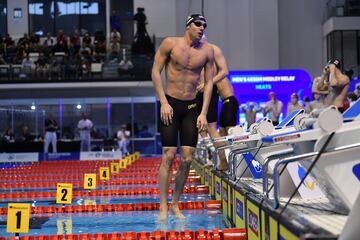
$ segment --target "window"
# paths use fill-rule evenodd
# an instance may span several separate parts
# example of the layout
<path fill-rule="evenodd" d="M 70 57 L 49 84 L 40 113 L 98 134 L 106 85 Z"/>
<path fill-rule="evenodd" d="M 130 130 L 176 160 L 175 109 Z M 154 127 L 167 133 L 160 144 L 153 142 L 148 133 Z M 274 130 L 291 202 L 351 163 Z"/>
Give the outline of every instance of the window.
<path fill-rule="evenodd" d="M 7 32 L 7 13 L 6 0 L 0 0 L 0 35 L 4 37 Z"/>
<path fill-rule="evenodd" d="M 354 31 L 335 31 L 331 33 L 327 36 L 327 55 L 328 59 L 333 58 L 337 58 L 341 60 L 343 64 L 344 69 L 347 70 L 352 69 L 355 73 L 355 77 L 358 73 L 358 69 L 360 65 L 360 31 Z"/>
<path fill-rule="evenodd" d="M 44 4 L 42 3 L 30 3 L 29 6 L 29 14 L 36 15 L 42 15 L 44 14 L 43 7 Z"/>
<path fill-rule="evenodd" d="M 42 32 L 43 33 L 51 32 L 55 37 L 60 29 L 64 30 L 65 34 L 69 36 L 75 30 L 79 30 L 81 34 L 89 31 L 92 35 L 97 31 L 101 31 L 105 32 L 106 28 L 106 14 L 105 0 L 84 0 L 80 1 L 68 0 L 54 0 L 50 1 L 42 0 L 29 0 L 30 31 Z"/>

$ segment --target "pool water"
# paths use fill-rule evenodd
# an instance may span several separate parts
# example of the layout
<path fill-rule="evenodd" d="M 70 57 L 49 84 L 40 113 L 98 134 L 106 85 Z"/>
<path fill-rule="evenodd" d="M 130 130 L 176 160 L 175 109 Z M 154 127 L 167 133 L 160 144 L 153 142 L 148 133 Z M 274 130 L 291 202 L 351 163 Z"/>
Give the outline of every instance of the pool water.
<path fill-rule="evenodd" d="M 170 213 L 167 221 L 160 223 L 157 222 L 158 211 L 142 211 L 120 212 L 92 213 L 47 214 L 43 214 L 33 215 L 30 224 L 30 229 L 28 235 L 49 235 L 60 234 L 105 233 L 134 231 L 139 232 L 143 231 L 150 232 L 157 230 L 166 231 L 172 230 L 179 231 L 189 230 L 195 231 L 201 228 L 207 230 L 211 230 L 215 228 L 222 229 L 225 227 L 221 211 L 216 210 L 182 210 L 187 219 L 181 220 L 177 219 Z M 14 234 L 6 232 L 6 219 L 0 219 L 0 236 L 13 236 Z"/>
<path fill-rule="evenodd" d="M 93 197 L 73 199 L 72 205 L 76 205 L 99 204 L 117 204 L 140 203 L 154 203 L 159 202 L 159 195 L 151 195 L 141 196 L 135 195 L 133 196 L 122 196 L 117 198 L 104 196 L 100 197 Z M 61 204 L 56 204 L 55 199 L 48 199 L 28 200 L 18 199 L 7 201 L 0 202 L 0 208 L 7 208 L 8 202 L 17 203 L 30 203 L 32 207 L 41 206 L 50 206 L 54 205 L 58 206 Z M 205 201 L 209 199 L 208 194 L 183 194 L 180 199 L 181 202 L 194 201 Z M 169 196 L 169 201 L 171 201 L 171 196 Z"/>

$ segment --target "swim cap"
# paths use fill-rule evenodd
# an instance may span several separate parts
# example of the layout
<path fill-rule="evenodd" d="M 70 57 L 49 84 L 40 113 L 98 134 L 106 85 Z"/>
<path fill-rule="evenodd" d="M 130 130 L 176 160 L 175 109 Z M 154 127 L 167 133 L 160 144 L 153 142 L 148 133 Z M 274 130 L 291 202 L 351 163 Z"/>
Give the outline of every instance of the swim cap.
<path fill-rule="evenodd" d="M 189 16 L 188 15 L 186 22 L 186 26 L 189 26 L 192 22 L 200 20 L 205 22 L 206 24 L 206 20 L 204 16 L 200 14 L 193 14 Z"/>
<path fill-rule="evenodd" d="M 341 69 L 341 64 L 339 60 L 337 59 L 331 59 L 328 61 L 328 65 L 333 64 L 337 67 L 335 68 Z"/>

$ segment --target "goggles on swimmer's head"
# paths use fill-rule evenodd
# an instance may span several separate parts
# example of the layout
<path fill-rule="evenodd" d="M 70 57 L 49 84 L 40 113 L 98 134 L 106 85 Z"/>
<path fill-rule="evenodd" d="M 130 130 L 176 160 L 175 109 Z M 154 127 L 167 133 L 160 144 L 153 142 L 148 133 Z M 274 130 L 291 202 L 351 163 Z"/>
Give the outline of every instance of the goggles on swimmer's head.
<path fill-rule="evenodd" d="M 206 20 L 204 16 L 200 14 L 192 14 L 190 17 L 189 15 L 186 21 L 186 27 L 190 25 L 190 24 L 194 22 L 194 24 L 198 27 L 202 26 L 201 25 L 205 28 L 207 27 Z M 200 22 L 203 21 L 204 23 Z"/>

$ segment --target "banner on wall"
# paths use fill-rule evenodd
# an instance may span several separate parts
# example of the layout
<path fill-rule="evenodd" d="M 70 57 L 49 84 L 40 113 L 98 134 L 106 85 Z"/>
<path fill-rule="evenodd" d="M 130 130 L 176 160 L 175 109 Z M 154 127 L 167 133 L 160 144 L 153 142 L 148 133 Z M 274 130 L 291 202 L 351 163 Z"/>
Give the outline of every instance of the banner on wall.
<path fill-rule="evenodd" d="M 80 160 L 80 153 L 78 152 L 60 152 L 58 153 L 40 153 L 39 155 L 39 159 L 40 161 L 49 160 Z"/>
<path fill-rule="evenodd" d="M 3 163 L 7 163 L 24 162 L 37 162 L 39 158 L 39 153 L 36 153 L 30 152 L 28 153 L 4 153 L 0 154 L 0 162 Z"/>
<path fill-rule="evenodd" d="M 117 160 L 122 159 L 122 154 L 120 151 L 117 151 L 113 152 L 81 152 L 80 155 L 80 160 Z"/>

